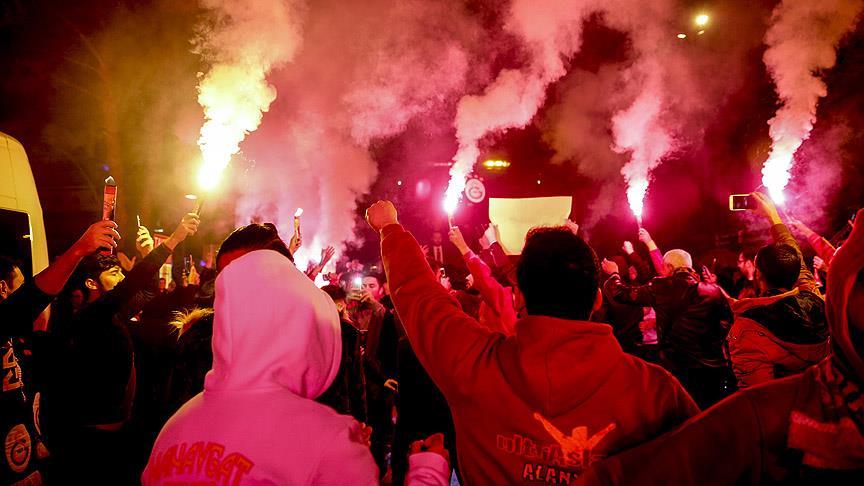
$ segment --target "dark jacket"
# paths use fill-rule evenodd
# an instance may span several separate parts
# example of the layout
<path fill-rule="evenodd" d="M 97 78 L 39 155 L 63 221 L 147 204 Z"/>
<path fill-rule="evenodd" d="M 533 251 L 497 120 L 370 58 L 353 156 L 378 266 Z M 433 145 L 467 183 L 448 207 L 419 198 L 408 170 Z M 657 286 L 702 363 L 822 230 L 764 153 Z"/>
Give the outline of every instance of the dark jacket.
<path fill-rule="evenodd" d="M 315 400 L 329 406 L 341 414 L 350 415 L 360 422 L 367 423 L 366 384 L 362 359 L 360 333 L 354 326 L 343 320 L 340 321 L 342 344 L 342 353 L 340 365 L 335 379 L 328 389 Z"/>
<path fill-rule="evenodd" d="M 702 282 L 691 269 L 680 269 L 668 277 L 656 277 L 647 284 L 640 286 L 626 286 L 619 275 L 612 275 L 604 286 L 604 293 L 619 303 L 653 307 L 656 311 L 658 339 L 664 365 L 674 373 L 687 368 L 719 368 L 728 366 L 728 361 L 724 355 L 724 344 L 732 319 L 731 307 L 718 285 Z"/>
<path fill-rule="evenodd" d="M 642 486 L 690 484 L 704 486 L 737 484 L 839 484 L 864 485 L 864 407 L 860 390 L 864 389 L 864 351 L 854 338 L 849 309 L 853 284 L 861 285 L 864 268 L 864 223 L 858 223 L 849 240 L 838 252 L 829 271 L 827 310 L 833 353 L 830 358 L 810 367 L 802 374 L 760 384 L 739 392 L 685 424 L 675 431 L 595 465 L 574 484 L 581 485 L 638 485 Z M 857 221 L 864 221 L 863 209 Z"/>
<path fill-rule="evenodd" d="M 29 279 L 7 298 L 0 302 L 0 340 L 4 341 L 13 337 L 29 336 L 33 331 L 33 322 L 45 309 L 55 297 L 45 293 L 38 287 L 33 279 Z"/>
<path fill-rule="evenodd" d="M 129 327 L 135 352 L 136 393 L 130 425 L 138 445 L 142 469 L 148 458 L 153 444 L 166 419 L 169 415 L 165 415 L 167 388 L 174 365 L 177 342 L 177 329 L 170 324 L 176 313 L 195 308 L 194 300 L 198 287 L 194 285 L 178 286 L 174 290 L 158 295 L 144 307 L 137 321 L 130 322 Z"/>
<path fill-rule="evenodd" d="M 0 359 L 2 359 L 2 391 L 0 391 L 0 428 L 5 436 L 6 459 L 0 463 L 0 484 L 25 484 L 31 481 L 38 485 L 36 481 L 40 476 L 41 460 L 46 456 L 46 450 L 41 441 L 41 435 L 33 420 L 38 412 L 38 400 L 34 401 L 33 396 L 26 393 L 24 380 L 22 376 L 22 368 L 16 356 L 20 349 L 13 345 L 13 340 L 0 341 Z"/>
<path fill-rule="evenodd" d="M 614 300 L 604 286 L 603 293 L 603 302 L 600 309 L 591 316 L 591 321 L 607 323 L 612 326 L 614 335 L 624 351 L 633 354 L 637 353 L 639 346 L 644 341 L 640 325 L 644 318 L 643 307 L 619 303 Z"/>
<path fill-rule="evenodd" d="M 395 426 L 392 461 L 394 484 L 401 485 L 408 470 L 408 454 L 411 442 L 422 440 L 436 433 L 443 433 L 445 437 L 445 445 L 450 453 L 451 467 L 455 469 L 457 465 L 457 452 L 455 440 L 455 428 L 450 410 L 443 395 L 423 368 L 413 351 L 407 337 L 399 340 L 398 351 L 398 370 L 399 392 L 396 403 L 397 419 Z"/>
<path fill-rule="evenodd" d="M 41 476 L 40 461 L 48 454 L 41 440 L 41 434 L 35 426 L 34 417 L 38 415 L 39 404 L 32 394 L 27 393 L 34 384 L 25 380 L 24 374 L 30 370 L 24 369 L 19 361 L 21 348 L 17 344 L 21 341 L 12 338 L 30 337 L 33 331 L 33 322 L 54 298 L 38 288 L 33 279 L 29 279 L 7 298 L 0 302 L 0 359 L 2 359 L 2 391 L 0 391 L 0 429 L 5 434 L 7 455 L 0 468 L 0 484 L 11 484 L 29 480 L 34 481 Z"/>
<path fill-rule="evenodd" d="M 123 423 L 129 419 L 135 392 L 134 351 L 127 323 L 132 316 L 138 313 L 146 302 L 146 289 L 154 282 L 160 268 L 170 254 L 166 246 L 160 246 L 155 249 L 134 268 L 120 284 L 64 322 L 52 323 L 47 349 L 37 350 L 36 362 L 45 380 L 44 399 L 44 412 L 49 423 L 65 427 L 86 426 Z"/>
<path fill-rule="evenodd" d="M 728 344 L 733 368 L 740 388 L 801 372 L 809 366 L 818 362 L 829 354 L 828 330 L 824 300 L 820 294 L 812 274 L 802 261 L 802 267 L 795 288 L 790 291 L 769 290 L 765 296 L 738 300 L 731 303 L 736 318 L 728 336 Z M 785 225 L 777 224 L 771 230 L 775 242 L 791 246 L 800 252 L 797 243 Z"/>
<path fill-rule="evenodd" d="M 737 315 L 727 338 L 733 368 L 739 389 L 802 372 L 808 367 L 822 360 L 829 352 L 828 332 L 822 298 L 810 292 L 804 292 L 774 293 L 762 298 L 745 299 L 752 307 L 743 307 L 743 300 L 733 305 Z"/>

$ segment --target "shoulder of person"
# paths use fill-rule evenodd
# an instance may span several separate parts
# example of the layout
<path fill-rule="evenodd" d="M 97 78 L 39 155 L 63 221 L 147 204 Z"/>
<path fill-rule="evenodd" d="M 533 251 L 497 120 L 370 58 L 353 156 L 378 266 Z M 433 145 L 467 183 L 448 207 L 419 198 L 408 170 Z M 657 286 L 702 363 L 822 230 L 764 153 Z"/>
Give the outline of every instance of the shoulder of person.
<path fill-rule="evenodd" d="M 763 343 L 758 346 L 762 347 L 767 346 L 767 342 L 775 342 L 779 340 L 773 333 L 753 319 L 736 315 L 726 339 L 730 346 L 734 347 L 748 341 L 759 341 Z"/>
<path fill-rule="evenodd" d="M 788 417 L 791 411 L 792 405 L 810 375 L 806 370 L 804 373 L 774 380 L 749 387 L 739 392 L 742 399 L 747 399 L 760 416 L 779 416 Z"/>
<path fill-rule="evenodd" d="M 644 382 L 649 389 L 656 389 L 657 383 L 665 383 L 671 385 L 676 384 L 680 387 L 680 382 L 667 370 L 661 366 L 644 360 L 635 356 L 627 354 L 626 356 L 628 365 L 632 370 L 642 373 L 644 377 L 647 377 L 647 381 Z"/>

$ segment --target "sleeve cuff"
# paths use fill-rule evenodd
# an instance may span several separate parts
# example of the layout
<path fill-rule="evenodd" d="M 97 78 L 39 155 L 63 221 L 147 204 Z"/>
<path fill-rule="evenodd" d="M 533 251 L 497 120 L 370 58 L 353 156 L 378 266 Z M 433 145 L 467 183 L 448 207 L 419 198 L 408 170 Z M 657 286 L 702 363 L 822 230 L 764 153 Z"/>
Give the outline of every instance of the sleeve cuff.
<path fill-rule="evenodd" d="M 777 223 L 772 225 L 770 231 L 773 238 L 776 241 L 787 235 L 792 236 L 785 224 L 781 223 Z"/>
<path fill-rule="evenodd" d="M 380 233 L 382 239 L 385 238 L 391 234 L 399 232 L 404 230 L 401 224 L 397 223 L 393 223 L 388 225 L 381 229 Z"/>
<path fill-rule="evenodd" d="M 413 478 L 419 476 L 427 480 L 432 480 L 432 482 L 426 481 L 421 483 L 419 482 L 413 484 L 432 484 L 449 485 L 450 481 L 450 468 L 448 462 L 442 455 L 432 452 L 420 452 L 409 456 L 409 470 L 405 485 L 412 484 L 409 478 Z"/>
<path fill-rule="evenodd" d="M 160 245 L 153 249 L 149 255 L 147 256 L 153 260 L 160 260 L 167 261 L 167 259 L 173 252 L 173 250 L 168 249 L 168 247 L 164 245 Z"/>

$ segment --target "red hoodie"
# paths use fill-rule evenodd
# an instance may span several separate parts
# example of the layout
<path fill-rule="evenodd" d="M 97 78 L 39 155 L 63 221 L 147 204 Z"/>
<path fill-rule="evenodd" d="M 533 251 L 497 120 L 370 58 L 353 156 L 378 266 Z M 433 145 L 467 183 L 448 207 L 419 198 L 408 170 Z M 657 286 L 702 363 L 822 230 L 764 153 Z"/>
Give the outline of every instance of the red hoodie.
<path fill-rule="evenodd" d="M 678 382 L 664 370 L 622 352 L 608 325 L 538 316 L 518 320 L 514 337 L 492 332 L 461 311 L 456 301 L 440 286 L 414 238 L 399 225 L 390 225 L 382 230 L 382 255 L 395 306 L 417 357 L 448 400 L 454 419 L 460 468 L 466 484 L 513 484 L 521 482 L 569 484 L 592 462 L 655 437 L 699 412 L 696 406 Z"/>

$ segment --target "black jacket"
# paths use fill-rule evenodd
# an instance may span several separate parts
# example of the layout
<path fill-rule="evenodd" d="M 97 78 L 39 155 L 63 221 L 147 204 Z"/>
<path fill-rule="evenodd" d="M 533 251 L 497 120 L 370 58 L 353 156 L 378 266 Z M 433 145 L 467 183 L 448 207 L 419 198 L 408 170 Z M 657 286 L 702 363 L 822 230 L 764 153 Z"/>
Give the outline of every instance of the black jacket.
<path fill-rule="evenodd" d="M 127 278 L 96 301 L 88 305 L 73 316 L 52 323 L 48 338 L 43 341 L 43 347 L 34 351 L 36 362 L 44 381 L 44 411 L 47 423 L 64 427 L 86 426 L 121 423 L 129 420 L 135 389 L 134 350 L 127 324 L 129 318 L 138 313 L 151 295 L 146 290 L 154 283 L 160 267 L 171 253 L 164 245 L 155 249 L 127 274 Z M 50 430 L 47 434 L 50 443 L 51 437 Z"/>
<path fill-rule="evenodd" d="M 640 286 L 626 286 L 617 274 L 610 277 L 604 286 L 604 293 L 619 303 L 654 307 L 657 317 L 657 328 L 659 344 L 665 366 L 673 372 L 683 369 L 704 367 L 713 368 L 727 367 L 729 364 L 724 352 L 724 343 L 733 319 L 731 307 L 717 284 L 702 283 L 691 269 L 682 269 L 667 277 L 656 277 L 647 284 Z"/>
<path fill-rule="evenodd" d="M 633 354 L 637 353 L 639 345 L 644 341 L 640 325 L 644 318 L 643 307 L 619 303 L 612 298 L 604 287 L 603 292 L 603 302 L 601 308 L 591 316 L 591 321 L 605 323 L 611 325 L 615 336 L 624 351 Z"/>
<path fill-rule="evenodd" d="M 410 445 L 413 441 L 422 440 L 436 433 L 443 433 L 445 437 L 445 444 L 450 453 L 451 467 L 457 468 L 457 453 L 455 439 L 455 427 L 446 399 L 424 369 L 413 351 L 407 338 L 402 338 L 398 344 L 398 370 L 399 392 L 396 403 L 397 413 L 392 460 L 394 485 L 402 485 L 408 470 L 408 460 Z"/>
<path fill-rule="evenodd" d="M 19 350 L 13 343 L 13 338 L 28 337 L 32 335 L 34 321 L 54 298 L 37 287 L 32 278 L 0 303 L 0 359 L 2 359 L 2 390 L 0 390 L 0 430 L 5 431 L 7 458 L 0 467 L 0 484 L 12 484 L 39 476 L 40 460 L 46 453 L 41 441 L 41 435 L 34 424 L 34 417 L 38 412 L 38 404 L 25 391 L 25 384 L 29 389 L 33 384 L 25 381 L 23 371 L 18 359 Z"/>
<path fill-rule="evenodd" d="M 33 331 L 33 322 L 44 310 L 54 298 L 38 288 L 33 279 L 29 279 L 6 299 L 0 302 L 0 340 L 4 341 L 11 338 L 31 335 Z"/>
<path fill-rule="evenodd" d="M 367 422 L 366 383 L 362 358 L 360 332 L 348 322 L 341 320 L 342 354 L 340 365 L 335 379 L 328 389 L 315 400 L 329 406 L 341 414 L 350 415 L 360 422 Z"/>

